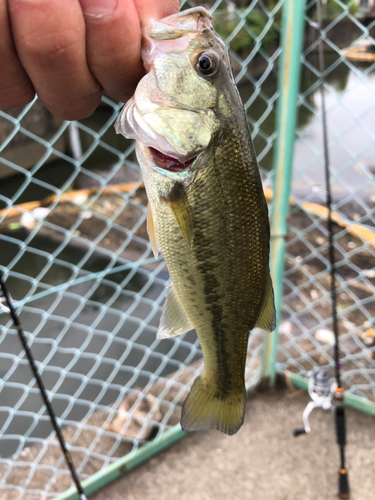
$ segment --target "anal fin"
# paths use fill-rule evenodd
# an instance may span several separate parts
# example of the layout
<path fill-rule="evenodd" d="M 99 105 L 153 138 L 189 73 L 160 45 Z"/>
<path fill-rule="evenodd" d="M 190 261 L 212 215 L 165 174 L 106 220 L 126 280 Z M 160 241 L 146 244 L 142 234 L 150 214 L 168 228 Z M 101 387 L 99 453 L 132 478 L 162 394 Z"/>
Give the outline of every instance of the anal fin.
<path fill-rule="evenodd" d="M 274 295 L 272 283 L 271 278 L 269 272 L 266 279 L 266 283 L 264 297 L 259 316 L 257 322 L 255 326 L 266 331 L 271 332 L 276 328 L 276 314 L 274 302 Z"/>
<path fill-rule="evenodd" d="M 161 339 L 173 337 L 187 332 L 195 328 L 191 322 L 179 300 L 175 292 L 173 285 L 171 285 L 168 290 L 163 309 L 157 334 L 157 338 Z"/>

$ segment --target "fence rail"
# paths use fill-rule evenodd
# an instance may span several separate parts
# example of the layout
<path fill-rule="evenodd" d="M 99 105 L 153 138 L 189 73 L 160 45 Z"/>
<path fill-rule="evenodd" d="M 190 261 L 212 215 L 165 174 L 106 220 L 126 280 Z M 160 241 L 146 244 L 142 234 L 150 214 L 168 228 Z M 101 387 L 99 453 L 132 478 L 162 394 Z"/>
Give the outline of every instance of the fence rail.
<path fill-rule="evenodd" d="M 202 365 L 200 347 L 194 332 L 169 340 L 155 339 L 168 276 L 163 260 L 155 260 L 146 234 L 146 198 L 132 142 L 115 135 L 113 125 L 122 105 L 106 97 L 92 117 L 71 124 L 53 118 L 37 99 L 21 109 L 0 112 L 0 265 L 76 465 L 89 494 L 184 435 L 178 424 L 181 404 Z M 246 374 L 247 388 L 253 388 L 266 376 L 272 383 L 277 373 L 284 374 L 297 386 L 306 387 L 306 373 L 317 367 L 331 368 L 333 364 L 322 138 L 317 49 L 319 33 L 316 22 L 315 1 L 280 0 L 228 1 L 210 2 L 216 29 L 228 43 L 235 76 L 248 116 L 271 213 L 273 237 L 273 272 L 279 307 L 278 331 L 267 338 L 257 329 L 250 337 Z M 354 1 L 328 0 L 324 13 L 325 79 L 329 145 L 332 169 L 341 359 L 347 403 L 375 415 L 375 189 L 375 130 L 375 17 Z M 3 500 L 76 499 L 71 480 L 11 320 L 0 301 L 0 495 Z M 297 71 L 302 67 L 300 85 Z M 184 2 L 183 8 L 195 5 Z"/>

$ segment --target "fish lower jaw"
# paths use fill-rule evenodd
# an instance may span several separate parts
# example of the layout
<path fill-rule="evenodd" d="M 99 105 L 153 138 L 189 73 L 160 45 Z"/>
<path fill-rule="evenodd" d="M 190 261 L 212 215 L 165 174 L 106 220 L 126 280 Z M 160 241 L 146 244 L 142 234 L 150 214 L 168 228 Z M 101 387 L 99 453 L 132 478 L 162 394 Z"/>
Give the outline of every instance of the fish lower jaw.
<path fill-rule="evenodd" d="M 149 146 L 148 149 L 153 160 L 156 166 L 160 169 L 173 173 L 181 173 L 186 171 L 193 164 L 196 159 L 198 155 L 191 157 L 186 160 L 181 162 L 177 159 L 171 156 L 169 156 L 160 151 L 159 150 Z"/>

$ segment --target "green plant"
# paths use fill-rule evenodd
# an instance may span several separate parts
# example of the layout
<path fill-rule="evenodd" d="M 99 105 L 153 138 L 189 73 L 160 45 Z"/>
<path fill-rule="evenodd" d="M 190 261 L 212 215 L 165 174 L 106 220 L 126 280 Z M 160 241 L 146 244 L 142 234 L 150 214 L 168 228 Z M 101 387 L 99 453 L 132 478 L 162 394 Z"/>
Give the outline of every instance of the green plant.
<path fill-rule="evenodd" d="M 264 34 L 263 32 L 269 19 L 266 13 L 259 9 L 254 9 L 246 15 L 244 24 L 237 34 L 230 41 L 230 45 L 233 50 L 240 54 L 250 51 L 255 45 L 257 40 L 261 35 L 262 47 L 265 50 L 278 39 L 278 33 L 273 24 Z M 214 28 L 225 41 L 231 35 L 241 21 L 241 18 L 233 12 L 227 11 L 219 11 L 214 18 Z M 241 9 L 242 13 L 245 10 Z"/>

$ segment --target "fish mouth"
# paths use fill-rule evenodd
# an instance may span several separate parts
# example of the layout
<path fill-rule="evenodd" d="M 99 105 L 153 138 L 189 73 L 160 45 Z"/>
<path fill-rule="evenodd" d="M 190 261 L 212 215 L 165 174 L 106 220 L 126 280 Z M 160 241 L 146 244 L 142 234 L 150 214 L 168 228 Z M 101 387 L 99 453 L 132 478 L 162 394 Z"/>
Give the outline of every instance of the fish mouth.
<path fill-rule="evenodd" d="M 151 155 L 156 166 L 160 168 L 169 172 L 176 173 L 180 173 L 185 171 L 193 164 L 196 159 L 198 155 L 191 158 L 184 162 L 181 162 L 177 159 L 171 156 L 169 156 L 154 148 L 149 146 L 148 148 Z"/>

